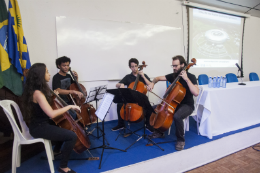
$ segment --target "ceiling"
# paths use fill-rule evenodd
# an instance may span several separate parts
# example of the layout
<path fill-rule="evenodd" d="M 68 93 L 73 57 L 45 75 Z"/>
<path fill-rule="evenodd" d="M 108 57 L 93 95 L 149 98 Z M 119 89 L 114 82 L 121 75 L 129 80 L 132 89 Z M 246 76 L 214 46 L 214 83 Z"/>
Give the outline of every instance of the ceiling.
<path fill-rule="evenodd" d="M 260 0 L 189 0 L 189 2 L 192 2 L 205 5 L 211 6 L 219 8 L 233 11 L 251 15 L 251 16 L 260 17 Z"/>

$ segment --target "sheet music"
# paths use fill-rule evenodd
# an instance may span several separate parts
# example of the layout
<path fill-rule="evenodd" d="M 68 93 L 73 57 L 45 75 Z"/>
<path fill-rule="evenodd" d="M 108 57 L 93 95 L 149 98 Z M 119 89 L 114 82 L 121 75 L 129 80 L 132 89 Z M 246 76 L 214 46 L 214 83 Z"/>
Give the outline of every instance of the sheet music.
<path fill-rule="evenodd" d="M 99 86 L 90 88 L 89 94 L 88 95 L 85 101 L 85 103 L 87 103 L 93 101 L 94 101 L 96 94 L 97 96 L 97 100 L 98 100 L 102 99 L 105 93 L 106 93 L 107 85 L 103 85 Z M 98 92 L 100 93 L 97 93 Z"/>
<path fill-rule="evenodd" d="M 98 109 L 95 113 L 100 120 L 101 118 L 102 122 L 104 118 L 109 109 L 112 102 L 114 98 L 114 95 L 110 94 L 111 93 L 106 93 L 104 96 L 102 101 L 99 107 L 98 108 Z"/>

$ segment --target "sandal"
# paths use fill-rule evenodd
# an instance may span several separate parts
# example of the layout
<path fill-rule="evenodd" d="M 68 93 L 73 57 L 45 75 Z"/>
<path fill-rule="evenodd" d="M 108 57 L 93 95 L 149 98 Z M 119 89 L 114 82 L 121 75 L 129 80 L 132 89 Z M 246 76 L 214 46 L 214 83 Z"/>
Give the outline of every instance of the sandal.
<path fill-rule="evenodd" d="M 67 172 L 64 171 L 60 168 L 57 170 L 61 173 L 77 173 L 75 171 L 71 169 Z"/>

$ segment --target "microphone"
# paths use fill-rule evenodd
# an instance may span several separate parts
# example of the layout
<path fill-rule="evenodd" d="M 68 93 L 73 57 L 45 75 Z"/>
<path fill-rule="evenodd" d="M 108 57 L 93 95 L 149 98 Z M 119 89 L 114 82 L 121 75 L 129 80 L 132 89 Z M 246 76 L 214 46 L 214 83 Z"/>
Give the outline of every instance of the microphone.
<path fill-rule="evenodd" d="M 241 73 L 242 74 L 243 72 L 239 65 L 237 64 L 239 63 L 234 64 L 236 65 Z M 237 84 L 240 85 L 247 85 L 244 83 L 243 82 L 242 76 L 240 76 L 241 78 L 241 83 Z"/>
<path fill-rule="evenodd" d="M 238 67 L 239 71 L 243 72 L 242 71 L 242 70 L 238 64 L 239 63 L 234 64 Z"/>

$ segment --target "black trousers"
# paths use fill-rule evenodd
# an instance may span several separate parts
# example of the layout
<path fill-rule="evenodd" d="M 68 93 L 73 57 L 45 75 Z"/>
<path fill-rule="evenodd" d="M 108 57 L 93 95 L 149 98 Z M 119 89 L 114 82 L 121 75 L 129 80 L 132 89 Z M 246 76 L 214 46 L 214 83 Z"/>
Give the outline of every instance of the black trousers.
<path fill-rule="evenodd" d="M 188 105 L 184 104 L 180 104 L 179 107 L 178 105 L 174 114 L 175 133 L 176 137 L 177 137 L 177 141 L 180 141 L 185 142 L 185 141 L 184 134 L 185 136 L 184 129 L 184 124 L 183 120 L 187 118 L 188 116 L 192 114 L 193 110 L 193 108 Z M 155 109 L 158 106 L 156 105 L 152 107 Z"/>
<path fill-rule="evenodd" d="M 64 142 L 65 141 L 56 141 L 53 151 L 56 153 L 59 153 L 61 149 Z M 68 111 L 70 115 L 71 115 L 74 120 L 77 120 L 77 114 L 74 113 L 70 110 Z M 70 102 L 65 102 L 69 105 L 73 105 L 72 101 L 68 101 Z M 49 123 L 56 126 L 56 124 L 52 121 Z"/>
<path fill-rule="evenodd" d="M 176 133 L 177 141 L 180 141 L 185 142 L 185 141 L 184 134 L 185 136 L 184 128 L 184 124 L 183 120 L 188 117 L 188 116 L 192 114 L 193 110 L 193 108 L 188 105 L 184 104 L 180 104 L 177 108 L 174 114 L 174 122 L 176 130 L 175 135 Z"/>
<path fill-rule="evenodd" d="M 30 134 L 35 138 L 42 138 L 54 141 L 62 141 L 62 144 L 64 141 L 64 145 L 62 151 L 62 158 L 60 164 L 60 168 L 66 168 L 68 164 L 69 157 L 73 149 L 77 139 L 77 135 L 72 131 L 58 127 L 59 126 L 52 125 L 46 122 L 44 123 L 36 124 L 31 126 L 31 124 L 29 130 L 30 130 Z"/>
<path fill-rule="evenodd" d="M 117 109 L 118 121 L 118 125 L 123 126 L 124 124 L 124 120 L 121 118 L 120 113 L 121 107 L 124 105 L 122 103 L 118 103 L 117 105 Z M 148 126 L 150 126 L 149 119 L 150 121 L 151 112 L 146 112 L 145 115 L 146 119 L 145 122 L 146 120 L 145 124 Z"/>

